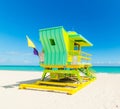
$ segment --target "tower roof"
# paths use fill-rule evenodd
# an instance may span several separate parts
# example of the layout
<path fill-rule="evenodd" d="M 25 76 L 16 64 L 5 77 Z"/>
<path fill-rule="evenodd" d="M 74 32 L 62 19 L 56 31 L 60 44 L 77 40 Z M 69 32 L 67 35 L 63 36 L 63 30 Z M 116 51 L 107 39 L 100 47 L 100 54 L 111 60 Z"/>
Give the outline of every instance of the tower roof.
<path fill-rule="evenodd" d="M 70 40 L 74 41 L 76 43 L 80 44 L 82 46 L 92 46 L 94 45 L 81 35 L 73 31 L 74 32 L 68 32 L 68 33 Z"/>

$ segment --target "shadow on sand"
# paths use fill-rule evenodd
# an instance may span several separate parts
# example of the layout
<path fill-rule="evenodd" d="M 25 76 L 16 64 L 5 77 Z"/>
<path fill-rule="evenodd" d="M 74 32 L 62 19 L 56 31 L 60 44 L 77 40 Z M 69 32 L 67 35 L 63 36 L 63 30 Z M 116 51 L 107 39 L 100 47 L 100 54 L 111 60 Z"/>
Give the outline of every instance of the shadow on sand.
<path fill-rule="evenodd" d="M 12 88 L 17 87 L 21 84 L 24 84 L 33 83 L 39 80 L 40 80 L 40 78 L 38 79 L 29 80 L 23 81 L 19 81 L 15 84 L 13 84 L 2 86 L 0 87 L 7 88 Z"/>

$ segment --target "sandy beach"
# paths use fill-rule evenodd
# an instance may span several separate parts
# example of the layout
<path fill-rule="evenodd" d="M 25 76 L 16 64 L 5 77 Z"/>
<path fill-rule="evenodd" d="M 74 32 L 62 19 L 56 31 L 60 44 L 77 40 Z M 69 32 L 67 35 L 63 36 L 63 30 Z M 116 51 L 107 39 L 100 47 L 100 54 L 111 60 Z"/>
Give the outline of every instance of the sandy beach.
<path fill-rule="evenodd" d="M 97 80 L 92 83 L 75 94 L 73 95 L 69 95 L 61 93 L 49 92 L 44 91 L 28 90 L 19 90 L 18 87 L 20 83 L 26 83 L 33 82 L 41 78 L 41 74 L 40 72 L 18 71 L 0 71 L 0 109 L 49 109 L 47 108 L 52 109 L 120 109 L 120 84 L 119 86 L 120 80 L 120 74 L 101 74 L 103 73 L 97 74 Z"/>

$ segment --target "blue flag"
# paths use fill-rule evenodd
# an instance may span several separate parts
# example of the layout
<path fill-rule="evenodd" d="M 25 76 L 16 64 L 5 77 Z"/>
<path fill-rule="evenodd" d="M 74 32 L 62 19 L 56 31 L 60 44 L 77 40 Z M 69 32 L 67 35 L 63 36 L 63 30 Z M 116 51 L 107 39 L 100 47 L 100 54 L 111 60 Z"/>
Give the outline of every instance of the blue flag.
<path fill-rule="evenodd" d="M 36 48 L 32 48 L 35 49 L 33 51 L 34 55 L 37 55 L 38 57 L 39 54 Z"/>

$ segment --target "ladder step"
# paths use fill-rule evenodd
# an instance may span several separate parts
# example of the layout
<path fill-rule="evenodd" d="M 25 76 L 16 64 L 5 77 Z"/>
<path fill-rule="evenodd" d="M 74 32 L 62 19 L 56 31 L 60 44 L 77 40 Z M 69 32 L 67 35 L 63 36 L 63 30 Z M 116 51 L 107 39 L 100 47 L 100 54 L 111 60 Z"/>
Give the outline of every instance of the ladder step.
<path fill-rule="evenodd" d="M 48 91 L 63 92 L 69 94 L 70 94 L 70 95 L 75 93 L 79 90 L 83 88 L 89 84 L 96 79 L 92 79 L 94 80 L 90 80 L 86 82 L 81 84 L 79 83 L 80 84 L 68 83 L 63 83 L 53 82 L 39 81 L 35 82 L 37 83 L 29 84 L 20 84 L 19 88 L 22 89 L 32 89 L 43 90 Z M 77 87 L 72 87 L 75 86 Z M 41 84 L 38 84 L 39 83 Z"/>
<path fill-rule="evenodd" d="M 65 83 L 57 82 L 45 81 L 38 81 L 35 83 L 39 85 L 42 84 L 47 85 L 51 85 L 64 86 L 69 86 L 76 87 L 80 85 L 76 83 L 67 83 L 63 82 Z"/>

